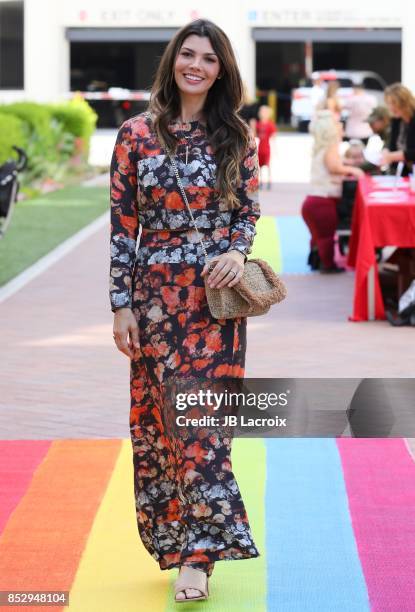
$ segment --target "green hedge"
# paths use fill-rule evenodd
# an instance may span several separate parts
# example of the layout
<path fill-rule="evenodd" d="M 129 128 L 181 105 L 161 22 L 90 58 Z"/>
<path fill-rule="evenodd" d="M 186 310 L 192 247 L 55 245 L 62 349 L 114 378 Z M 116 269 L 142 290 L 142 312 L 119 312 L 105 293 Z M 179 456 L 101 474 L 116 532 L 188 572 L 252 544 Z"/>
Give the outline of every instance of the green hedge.
<path fill-rule="evenodd" d="M 91 137 L 96 127 L 97 117 L 96 113 L 82 97 L 76 95 L 70 101 L 51 104 L 41 104 L 34 102 L 19 102 L 0 106 L 0 114 L 7 114 L 17 117 L 26 124 L 30 137 L 45 145 L 52 146 L 56 144 L 56 123 L 59 123 L 60 130 L 67 132 L 78 138 L 82 138 L 87 148 Z"/>
<path fill-rule="evenodd" d="M 90 139 L 96 127 L 97 118 L 97 114 L 81 96 L 75 96 L 73 99 L 67 102 L 58 103 L 49 105 L 48 108 L 52 116 L 60 122 L 63 126 L 64 130 L 72 134 L 76 137 L 82 139 L 85 152 L 89 150 Z"/>
<path fill-rule="evenodd" d="M 13 145 L 23 148 L 27 148 L 27 134 L 25 130 L 25 124 L 20 118 L 6 114 L 0 113 L 0 164 L 5 162 L 8 159 L 12 157 L 16 157 L 16 154 L 12 148 Z"/>
<path fill-rule="evenodd" d="M 9 114 L 22 120 L 26 125 L 29 130 L 30 140 L 34 139 L 46 147 L 52 145 L 53 138 L 51 132 L 51 125 L 52 117 L 50 112 L 46 105 L 42 105 L 34 102 L 19 102 L 0 106 L 0 114 Z"/>
<path fill-rule="evenodd" d="M 28 166 L 22 177 L 22 186 L 36 189 L 46 178 L 51 178 L 57 181 L 64 181 L 64 177 L 69 173 L 79 173 L 87 163 L 90 141 L 96 125 L 97 115 L 84 99 L 76 95 L 72 100 L 53 104 L 43 104 L 27 101 L 0 105 L 0 116 L 4 118 L 0 124 L 0 160 L 9 158 L 12 153 L 11 145 L 21 146 L 26 150 L 28 157 Z M 1 127 L 6 126 L 7 130 Z"/>

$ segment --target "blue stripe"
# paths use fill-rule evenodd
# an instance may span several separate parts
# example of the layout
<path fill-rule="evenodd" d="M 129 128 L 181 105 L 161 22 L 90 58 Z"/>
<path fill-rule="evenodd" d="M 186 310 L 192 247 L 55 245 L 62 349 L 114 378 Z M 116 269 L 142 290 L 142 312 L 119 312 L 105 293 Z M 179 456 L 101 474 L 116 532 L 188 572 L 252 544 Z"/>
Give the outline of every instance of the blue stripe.
<path fill-rule="evenodd" d="M 280 216 L 275 219 L 277 227 L 277 231 L 280 241 L 282 257 L 282 273 L 295 273 L 302 274 L 311 272 L 307 262 L 309 251 L 310 234 L 301 216 Z"/>
<path fill-rule="evenodd" d="M 268 610 L 286 612 L 334 612 L 365 612 L 370 610 L 366 585 L 357 550 L 348 507 L 348 501 L 340 458 L 334 438 L 280 438 L 267 440 L 266 536 L 268 571 Z"/>

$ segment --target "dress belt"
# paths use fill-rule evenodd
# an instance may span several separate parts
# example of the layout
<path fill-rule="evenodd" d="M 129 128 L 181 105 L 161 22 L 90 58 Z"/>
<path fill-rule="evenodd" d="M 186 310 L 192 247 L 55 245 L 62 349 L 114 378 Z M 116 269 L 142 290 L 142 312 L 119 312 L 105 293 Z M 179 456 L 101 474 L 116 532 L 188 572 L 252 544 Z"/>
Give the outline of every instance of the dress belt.
<path fill-rule="evenodd" d="M 142 227 L 142 232 L 178 232 L 182 233 L 191 231 L 195 231 L 195 228 L 192 227 L 188 228 L 161 229 L 157 229 Z M 210 228 L 197 228 L 199 232 L 213 232 L 217 230 L 230 228 L 232 226 L 220 226 L 222 227 Z"/>

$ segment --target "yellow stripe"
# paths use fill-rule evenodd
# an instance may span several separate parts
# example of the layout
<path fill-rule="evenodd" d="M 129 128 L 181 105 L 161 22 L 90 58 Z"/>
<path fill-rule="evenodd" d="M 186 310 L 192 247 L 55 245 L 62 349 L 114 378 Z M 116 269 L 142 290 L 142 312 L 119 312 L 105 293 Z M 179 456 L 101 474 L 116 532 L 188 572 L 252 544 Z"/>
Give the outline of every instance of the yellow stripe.
<path fill-rule="evenodd" d="M 117 610 L 136 612 L 140 610 L 160 611 L 165 609 L 168 591 L 169 572 L 160 570 L 157 563 L 144 548 L 139 537 L 136 523 L 133 484 L 132 449 L 130 439 L 125 439 L 122 444 L 119 456 L 107 489 L 97 513 L 70 593 L 70 611 L 95 612 L 113 612 Z"/>
<path fill-rule="evenodd" d="M 269 216 L 261 216 L 256 225 L 257 235 L 254 240 L 252 252 L 249 258 L 258 258 L 263 259 L 268 262 L 275 272 L 280 273 L 282 268 L 282 260 L 280 244 L 280 239 L 278 233 L 278 229 L 275 222 L 275 217 Z"/>
<path fill-rule="evenodd" d="M 253 559 L 218 561 L 215 566 L 210 583 L 211 596 L 207 602 L 191 603 L 185 603 L 186 611 L 199 610 L 205 612 L 239 612 L 243 610 L 252 610 L 256 612 L 265 612 L 267 608 L 266 600 L 267 596 L 267 578 L 265 540 L 265 508 L 264 504 L 266 473 L 266 448 L 263 439 L 248 439 L 238 438 L 233 441 L 232 459 L 233 471 L 238 482 L 242 497 L 244 501 L 256 545 L 260 553 L 259 557 Z M 177 569 L 171 575 L 171 594 L 165 612 L 174 612 L 180 608 L 174 603 L 173 582 L 177 575 Z M 158 607 L 153 607 L 152 612 L 159 612 Z"/>

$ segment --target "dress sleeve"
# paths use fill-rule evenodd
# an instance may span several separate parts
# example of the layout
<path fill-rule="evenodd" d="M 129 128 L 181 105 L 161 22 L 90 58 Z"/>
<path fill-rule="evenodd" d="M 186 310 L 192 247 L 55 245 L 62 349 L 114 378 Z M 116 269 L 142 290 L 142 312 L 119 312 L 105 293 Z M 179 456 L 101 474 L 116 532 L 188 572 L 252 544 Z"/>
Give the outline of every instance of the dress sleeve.
<path fill-rule="evenodd" d="M 139 227 L 138 218 L 137 185 L 137 144 L 133 136 L 131 126 L 131 120 L 127 120 L 120 127 L 117 135 L 110 166 L 110 200 L 111 204 L 110 215 L 111 222 L 110 237 L 110 272 L 109 293 L 111 309 L 114 312 L 119 308 L 132 306 L 132 298 L 131 291 L 133 270 L 136 254 L 136 246 Z"/>
<path fill-rule="evenodd" d="M 252 252 L 252 248 L 254 237 L 257 233 L 255 227 L 256 223 L 260 216 L 259 195 L 258 191 L 259 185 L 259 168 L 257 147 L 255 138 L 251 129 L 250 132 L 249 144 L 244 158 L 240 165 L 240 182 L 237 192 L 238 199 L 241 205 L 239 209 L 234 210 L 232 214 L 230 236 L 230 245 L 228 251 L 233 250 L 237 250 L 244 254 L 246 259 L 247 255 Z"/>

